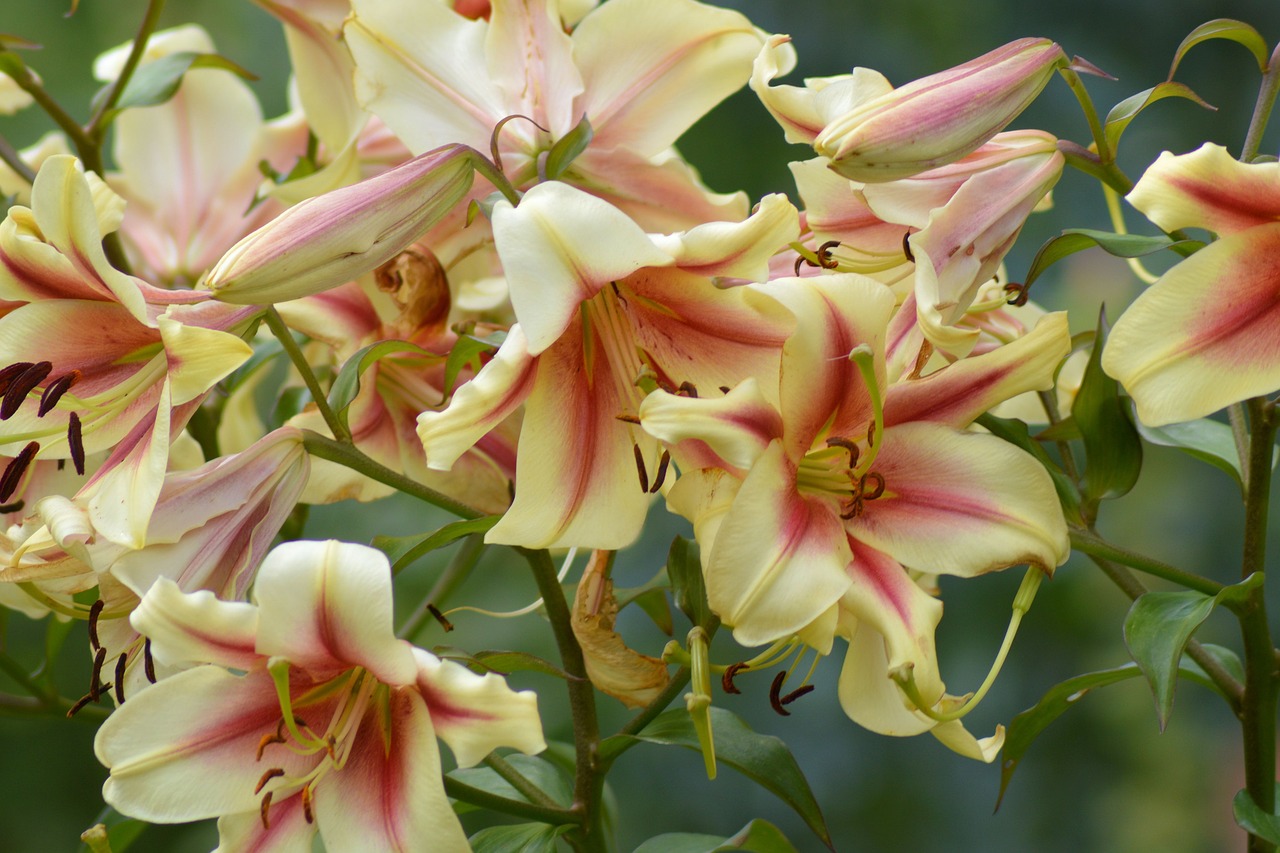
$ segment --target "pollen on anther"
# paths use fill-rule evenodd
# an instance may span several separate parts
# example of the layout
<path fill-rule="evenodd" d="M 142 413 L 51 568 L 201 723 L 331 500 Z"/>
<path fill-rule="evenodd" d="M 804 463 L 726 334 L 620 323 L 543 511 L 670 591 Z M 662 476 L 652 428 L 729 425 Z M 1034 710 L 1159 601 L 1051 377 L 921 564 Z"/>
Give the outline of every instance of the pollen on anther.
<path fill-rule="evenodd" d="M 254 795 L 260 793 L 268 782 L 275 778 L 284 776 L 286 771 L 282 768 L 278 767 L 273 767 L 264 772 L 257 784 L 254 790 Z M 268 798 L 271 796 L 268 793 Z"/>
<path fill-rule="evenodd" d="M 314 824 L 314 814 L 312 804 L 312 794 L 310 782 L 302 788 L 301 799 L 305 821 L 309 824 Z"/>
<path fill-rule="evenodd" d="M 270 830 L 268 813 L 272 797 L 272 793 L 268 792 L 263 799 L 260 808 L 260 815 L 264 830 Z"/>

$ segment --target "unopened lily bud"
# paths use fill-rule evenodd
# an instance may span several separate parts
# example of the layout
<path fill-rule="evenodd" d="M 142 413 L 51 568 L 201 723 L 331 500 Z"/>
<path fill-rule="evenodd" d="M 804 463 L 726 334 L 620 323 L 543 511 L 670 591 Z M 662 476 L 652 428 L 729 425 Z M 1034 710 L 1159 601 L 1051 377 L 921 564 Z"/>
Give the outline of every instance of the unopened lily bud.
<path fill-rule="evenodd" d="M 222 301 L 239 304 L 278 303 L 312 295 L 350 281 L 388 262 L 444 216 L 470 189 L 474 176 L 471 148 L 450 144 L 421 155 L 365 181 L 303 201 L 234 245 L 208 274 L 204 284 Z"/>
<path fill-rule="evenodd" d="M 816 152 L 830 159 L 832 168 L 849 179 L 867 182 L 879 182 L 899 179 L 958 160 L 979 148 L 1005 127 L 1037 97 L 1055 71 L 1068 62 L 1059 45 L 1043 37 L 1017 40 L 964 64 L 915 81 L 858 104 L 855 108 L 828 122 L 812 143 Z"/>

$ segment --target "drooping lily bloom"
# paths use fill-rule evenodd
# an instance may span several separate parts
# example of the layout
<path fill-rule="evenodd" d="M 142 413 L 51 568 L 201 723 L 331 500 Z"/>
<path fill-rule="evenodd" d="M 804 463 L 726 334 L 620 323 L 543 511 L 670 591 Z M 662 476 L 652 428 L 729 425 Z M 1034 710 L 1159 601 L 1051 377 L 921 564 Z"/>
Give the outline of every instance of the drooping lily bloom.
<path fill-rule="evenodd" d="M 436 737 L 447 742 L 460 766 L 474 765 L 494 748 L 507 745 L 531 754 L 545 748 L 533 692 L 513 692 L 497 674 L 477 675 L 394 637 L 390 567 L 382 553 L 351 543 L 294 541 L 273 549 L 260 569 L 251 603 L 222 602 L 207 592 L 184 594 L 168 579 L 158 580 L 131 619 L 151 643 L 152 654 L 162 663 L 202 663 L 163 680 L 126 702 L 101 727 L 94 743 L 97 756 L 111 771 L 102 793 L 119 812 L 159 824 L 218 817 L 222 849 L 309 849 L 317 830 L 329 851 L 394 850 L 467 851 L 467 841 L 444 793 Z"/>
<path fill-rule="evenodd" d="M 899 336 L 890 324 L 895 300 L 881 284 L 852 273 L 781 281 L 761 287 L 793 310 L 799 326 L 784 348 L 778 404 L 770 404 L 759 383 L 750 379 L 721 398 L 689 399 L 657 390 L 641 404 L 641 423 L 647 431 L 670 445 L 684 472 L 668 496 L 669 507 L 692 520 L 700 543 L 710 605 L 745 646 L 763 645 L 794 635 L 825 654 L 838 634 L 848 637 L 865 625 L 880 638 L 888 670 L 857 669 L 862 677 L 888 680 L 888 671 L 911 664 L 923 697 L 940 702 L 944 694 L 932 640 L 941 607 L 916 584 L 917 573 L 971 576 L 1027 562 L 1050 572 L 1069 554 L 1066 529 L 1049 476 L 1028 454 L 992 436 L 963 431 L 975 418 L 995 404 L 1028 389 L 1051 387 L 1054 368 L 1070 348 L 1064 315 L 1049 317 L 1032 333 L 992 352 L 959 361 L 925 377 L 889 372 L 905 359 L 885 357 Z M 848 362 L 854 349 L 866 353 L 868 377 Z"/>
<path fill-rule="evenodd" d="M 1186 228 L 1205 228 L 1220 237 L 1171 269 L 1133 302 L 1112 328 L 1102 360 L 1104 370 L 1119 381 L 1134 399 L 1140 420 L 1152 426 L 1197 419 L 1237 402 L 1280 389 L 1280 215 L 1280 165 L 1273 163 L 1243 164 L 1218 145 L 1208 144 L 1184 156 L 1163 152 L 1126 198 L 1165 231 Z"/>
<path fill-rule="evenodd" d="M 486 541 L 535 547 L 579 546 L 613 550 L 629 544 L 639 533 L 651 493 L 663 485 L 666 467 L 657 443 L 635 425 L 643 391 L 636 382 L 647 374 L 660 386 L 686 393 L 735 385 L 747 375 L 775 375 L 781 346 L 792 325 L 787 312 L 770 297 L 746 287 L 717 288 L 713 276 L 759 280 L 767 275 L 769 256 L 798 235 L 797 211 L 781 196 L 768 196 L 754 215 L 741 223 L 710 223 L 676 235 L 648 236 L 618 208 L 563 183 L 535 185 L 515 208 L 501 203 L 494 210 L 494 230 L 518 322 L 490 363 L 456 393 L 446 411 L 422 413 L 418 430 L 430 466 L 448 469 L 457 457 L 522 404 L 526 407 L 518 447 L 516 499 L 500 523 L 488 532 Z"/>
<path fill-rule="evenodd" d="M 485 152 L 499 123 L 512 116 L 523 117 L 504 122 L 497 143 L 508 178 L 521 190 L 538 180 L 550 148 L 571 131 L 585 114 L 595 133 L 591 143 L 558 178 L 607 199 L 650 231 L 676 231 L 704 221 L 741 219 L 747 213 L 744 196 L 711 194 L 671 147 L 678 137 L 706 112 L 745 83 L 764 36 L 739 13 L 686 0 L 612 0 L 589 12 L 566 33 L 565 14 L 580 15 L 582 3 L 494 1 L 487 21 L 470 19 L 439 3 L 354 1 L 344 35 L 356 63 L 356 92 L 363 105 L 380 118 L 416 153 L 459 142 Z M 429 244 L 448 265 L 455 254 L 438 238 Z M 482 196 L 491 190 L 478 182 L 475 192 Z"/>
<path fill-rule="evenodd" d="M 0 300 L 22 304 L 0 317 L 0 368 L 3 372 L 4 396 L 0 409 L 0 453 L 17 456 L 29 448 L 33 458 L 71 459 L 79 469 L 85 455 L 108 449 L 113 453 L 95 475 L 100 495 L 91 507 L 99 531 L 121 544 L 140 543 L 166 467 L 170 438 L 208 390 L 252 354 L 237 333 L 255 312 L 210 302 L 208 294 L 160 289 L 111 267 L 102 249 L 102 236 L 119 225 L 121 202 L 103 183 L 83 173 L 76 159 L 57 155 L 44 162 L 33 187 L 31 207 L 15 206 L 0 226 Z"/>

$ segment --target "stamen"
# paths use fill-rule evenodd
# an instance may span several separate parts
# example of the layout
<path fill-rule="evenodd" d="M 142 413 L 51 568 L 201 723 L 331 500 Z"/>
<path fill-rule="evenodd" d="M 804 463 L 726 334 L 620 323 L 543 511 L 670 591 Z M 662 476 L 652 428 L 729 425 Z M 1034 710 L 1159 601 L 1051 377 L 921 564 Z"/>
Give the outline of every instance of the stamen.
<path fill-rule="evenodd" d="M 678 396 L 682 396 L 697 399 L 698 395 L 697 389 L 695 385 L 688 381 L 682 381 L 678 387 L 676 394 Z"/>
<path fill-rule="evenodd" d="M 118 703 L 122 705 L 125 701 L 124 690 L 124 680 L 127 663 L 127 655 L 123 653 L 119 655 L 115 669 L 115 695 Z"/>
<path fill-rule="evenodd" d="M 43 392 L 37 413 L 37 417 L 42 417 L 54 408 L 63 395 L 79 380 L 82 374 L 79 370 L 71 370 L 48 385 Z"/>
<path fill-rule="evenodd" d="M 276 767 L 267 770 L 261 777 L 254 790 L 254 795 L 259 794 L 271 779 L 284 776 L 286 771 L 282 768 Z"/>
<path fill-rule="evenodd" d="M 311 783 L 309 783 L 302 788 L 301 796 L 302 806 L 305 820 L 309 824 L 314 824 L 314 814 L 312 806 L 312 798 Z"/>
<path fill-rule="evenodd" d="M 0 420 L 6 420 L 12 417 L 18 410 L 30 392 L 44 380 L 52 370 L 52 362 L 42 361 L 32 365 L 22 372 L 11 379 L 0 403 Z"/>
<path fill-rule="evenodd" d="M 735 686 L 734 679 L 738 673 L 750 669 L 750 666 L 745 662 L 737 662 L 727 666 L 722 676 L 722 688 L 725 693 L 732 694 L 741 694 L 741 690 Z"/>
<path fill-rule="evenodd" d="M 281 720 L 275 733 L 264 734 L 261 738 L 258 747 L 256 755 L 256 761 L 261 761 L 267 746 L 274 744 L 283 744 L 287 742 L 283 734 L 283 720 Z"/>
<path fill-rule="evenodd" d="M 12 503 L 4 504 L 0 504 L 0 514 L 16 513 L 22 511 L 25 506 L 25 501 L 21 499 Z"/>
<path fill-rule="evenodd" d="M 105 663 L 106 655 L 106 648 L 98 648 L 95 654 L 91 677 L 91 684 L 89 695 L 92 701 L 97 702 L 104 687 L 101 682 L 101 670 Z"/>
<path fill-rule="evenodd" d="M 633 451 L 638 474 L 642 492 L 649 493 L 649 481 L 644 460 L 643 454 L 638 445 L 633 445 Z M 0 495 L 0 498 L 7 497 L 7 495 Z"/>
<path fill-rule="evenodd" d="M 667 473 L 670 462 L 670 455 L 668 451 L 664 450 L 661 456 L 658 469 L 655 480 L 652 486 L 648 491 L 650 493 L 657 493 L 663 484 Z"/>
<path fill-rule="evenodd" d="M 790 712 L 785 709 L 781 700 L 780 691 L 787 675 L 787 671 L 779 671 L 776 675 L 772 683 L 769 694 L 770 704 L 773 710 L 778 714 L 782 716 L 790 716 Z"/>
<path fill-rule="evenodd" d="M 80 711 L 89 704 L 94 701 L 92 694 L 85 694 L 70 707 L 66 714 L 66 718 L 72 718 Z"/>
<path fill-rule="evenodd" d="M 144 639 L 143 653 L 144 655 L 144 672 L 149 682 L 153 684 L 157 682 L 154 667 L 154 662 L 151 653 L 151 642 L 149 637 Z"/>
<path fill-rule="evenodd" d="M 781 705 L 787 705 L 816 689 L 816 686 L 812 684 L 806 684 L 786 695 L 781 697 L 779 701 Z"/>
<path fill-rule="evenodd" d="M 934 348 L 932 344 L 926 340 L 922 344 L 911 372 L 907 375 L 906 379 L 918 379 L 927 363 L 934 353 Z"/>
<path fill-rule="evenodd" d="M 729 386 L 725 386 L 721 385 L 723 386 L 719 386 L 719 390 L 724 394 L 728 394 L 732 390 Z"/>
<path fill-rule="evenodd" d="M 98 636 L 97 629 L 98 621 L 102 612 L 105 607 L 105 600 L 99 598 L 91 605 L 88 618 L 88 632 L 91 645 L 95 652 L 99 650 L 101 646 Z"/>
<path fill-rule="evenodd" d="M 903 253 L 907 260 L 912 263 L 915 263 L 915 259 L 909 243 L 909 239 L 912 232 L 908 230 L 909 231 L 904 232 L 902 239 L 902 245 Z"/>
<path fill-rule="evenodd" d="M 40 448 L 39 442 L 31 441 L 9 462 L 0 478 L 0 502 L 9 499 L 16 490 L 24 474 Z"/>
<path fill-rule="evenodd" d="M 5 394 L 13 380 L 24 373 L 34 365 L 30 362 L 19 362 L 10 365 L 0 370 L 0 395 Z"/>
<path fill-rule="evenodd" d="M 1010 283 L 1003 286 L 1003 291 L 1012 295 L 1007 301 L 1007 305 L 1018 307 L 1026 305 L 1029 299 L 1029 286 L 1022 283 Z"/>
<path fill-rule="evenodd" d="M 432 603 L 426 604 L 428 612 L 441 624 L 445 632 L 450 632 L 454 630 L 454 626 L 438 608 Z"/>
<path fill-rule="evenodd" d="M 77 474 L 83 476 L 85 472 L 85 454 L 82 436 L 82 426 L 79 416 L 74 412 L 69 413 L 67 437 L 71 456 Z"/>
<path fill-rule="evenodd" d="M 876 472 L 869 472 L 860 479 L 859 485 L 861 492 L 861 496 L 863 500 L 874 500 L 882 496 L 885 490 L 885 481 L 882 475 Z M 868 481 L 872 481 L 874 484 L 871 491 L 868 492 L 866 488 Z"/>
<path fill-rule="evenodd" d="M 861 452 L 858 446 L 850 440 L 839 437 L 828 438 L 825 444 L 829 447 L 839 447 L 847 451 L 850 457 L 849 468 L 856 468 Z"/>
<path fill-rule="evenodd" d="M 264 831 L 270 830 L 268 814 L 273 793 L 269 792 L 263 798 L 260 809 L 260 815 Z"/>
<path fill-rule="evenodd" d="M 640 425 L 642 420 L 637 416 L 623 413 L 615 416 L 616 420 L 631 424 Z"/>
<path fill-rule="evenodd" d="M 840 245 L 840 241 L 835 240 L 831 240 L 820 245 L 817 251 L 818 261 L 818 265 L 825 269 L 836 269 L 839 263 L 833 258 L 832 251 Z"/>

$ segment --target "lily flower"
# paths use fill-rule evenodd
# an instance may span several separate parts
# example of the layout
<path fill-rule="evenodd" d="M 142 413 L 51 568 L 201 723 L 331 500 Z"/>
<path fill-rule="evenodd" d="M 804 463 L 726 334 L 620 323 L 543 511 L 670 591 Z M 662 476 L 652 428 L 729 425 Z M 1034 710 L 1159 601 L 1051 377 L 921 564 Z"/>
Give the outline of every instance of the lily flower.
<path fill-rule="evenodd" d="M 159 824 L 218 817 L 222 849 L 309 849 L 318 830 L 327 850 L 468 850 L 466 838 L 443 790 L 437 737 L 449 744 L 460 767 L 475 764 L 494 748 L 507 745 L 531 754 L 545 748 L 533 692 L 513 692 L 497 674 L 477 675 L 394 637 L 390 567 L 385 557 L 374 549 L 348 543 L 295 541 L 276 547 L 262 564 L 250 603 L 220 601 L 208 592 L 184 594 L 168 579 L 158 580 L 131 618 L 161 663 L 202 663 L 163 680 L 119 707 L 97 732 L 94 752 L 111 773 L 103 788 L 104 799 L 122 813 Z"/>
<path fill-rule="evenodd" d="M 1171 268 L 1132 303 L 1112 328 L 1102 359 L 1103 370 L 1120 382 L 1136 403 L 1138 418 L 1151 427 L 1196 419 L 1246 399 L 1280 390 L 1280 251 L 1280 165 L 1273 163 L 1244 164 L 1236 160 L 1223 147 L 1209 143 L 1184 156 L 1163 152 L 1126 198 L 1165 231 L 1191 227 L 1208 229 L 1219 238 Z"/>
<path fill-rule="evenodd" d="M 455 393 L 447 410 L 421 414 L 418 429 L 430 466 L 447 470 L 460 455 L 523 403 L 514 504 L 486 536 L 486 541 L 535 547 L 578 546 L 609 550 L 625 547 L 639 534 L 650 496 L 664 484 L 666 468 L 658 443 L 638 428 L 636 420 L 644 392 L 636 381 L 650 375 L 659 386 L 686 392 L 735 385 L 748 375 L 775 375 L 782 344 L 791 328 L 790 316 L 771 298 L 748 287 L 717 288 L 713 276 L 759 280 L 767 276 L 769 256 L 798 235 L 797 211 L 782 196 L 767 196 L 753 216 L 740 223 L 710 223 L 676 235 L 649 236 L 618 208 L 566 184 L 551 182 L 534 186 L 515 208 L 501 202 L 494 210 L 494 230 L 518 322 L 492 360 Z"/>
<path fill-rule="evenodd" d="M 887 667 L 866 677 L 887 679 L 889 671 L 909 664 L 927 701 L 941 701 L 944 694 L 932 640 L 941 606 L 917 586 L 918 573 L 972 576 L 1026 562 L 1050 573 L 1069 553 L 1066 528 L 1049 475 L 1029 455 L 996 437 L 963 431 L 981 412 L 1023 391 L 1051 386 L 1054 369 L 1070 348 L 1064 315 L 1051 316 L 1029 335 L 985 355 L 964 359 L 924 377 L 891 375 L 886 350 L 896 338 L 892 331 L 893 295 L 879 283 L 852 273 L 777 281 L 761 287 L 792 309 L 799 326 L 784 348 L 777 404 L 770 405 L 756 380 L 749 380 L 719 399 L 691 399 L 656 390 L 640 407 L 644 429 L 670 445 L 684 472 L 667 497 L 670 508 L 693 521 L 702 551 L 709 603 L 744 646 L 764 645 L 795 636 L 825 654 L 837 635 L 851 637 L 865 625 L 880 639 Z M 863 724 L 874 726 L 875 716 L 858 713 L 845 709 Z"/>

